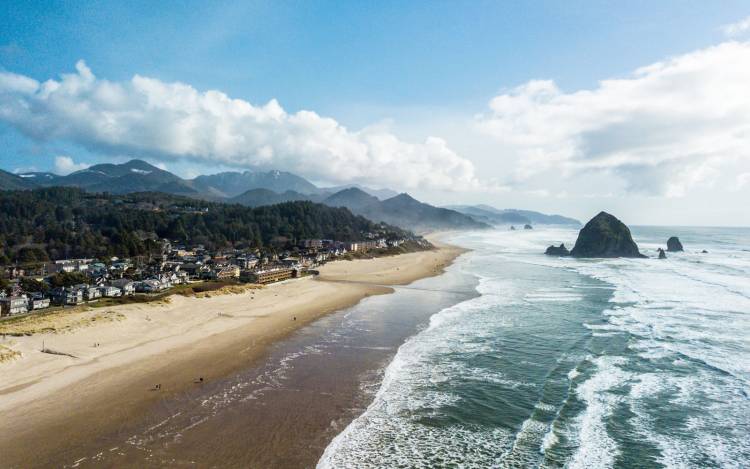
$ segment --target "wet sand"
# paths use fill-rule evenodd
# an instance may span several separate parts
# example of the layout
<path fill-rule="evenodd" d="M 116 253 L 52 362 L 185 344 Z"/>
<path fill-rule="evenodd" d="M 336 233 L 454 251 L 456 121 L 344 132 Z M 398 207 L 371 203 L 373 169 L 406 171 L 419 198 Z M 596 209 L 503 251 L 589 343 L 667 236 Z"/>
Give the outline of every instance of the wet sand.
<path fill-rule="evenodd" d="M 130 306 L 110 308 L 119 319 L 99 323 L 62 334 L 39 334 L 29 337 L 7 338 L 2 343 L 22 352 L 23 357 L 0 365 L 0 450 L 2 467 L 56 467 L 71 463 L 82 448 L 108 442 L 107 438 L 137 427 L 157 405 L 190 393 L 198 385 L 195 378 L 203 377 L 206 385 L 257 363 L 259 358 L 266 356 L 269 346 L 290 333 L 324 315 L 352 305 L 366 297 L 391 292 L 387 285 L 405 284 L 419 278 L 437 274 L 463 251 L 442 245 L 439 250 L 371 260 L 334 262 L 324 267 L 318 279 L 303 279 L 237 295 L 226 295 L 203 299 L 175 297 L 169 304 L 157 306 Z M 48 347 L 68 353 L 78 358 L 45 354 L 38 351 L 42 339 Z M 132 462 L 134 466 L 144 466 L 146 461 Z M 159 382 L 160 390 L 150 391 Z M 268 415 L 266 421 L 273 422 L 274 416 Z"/>

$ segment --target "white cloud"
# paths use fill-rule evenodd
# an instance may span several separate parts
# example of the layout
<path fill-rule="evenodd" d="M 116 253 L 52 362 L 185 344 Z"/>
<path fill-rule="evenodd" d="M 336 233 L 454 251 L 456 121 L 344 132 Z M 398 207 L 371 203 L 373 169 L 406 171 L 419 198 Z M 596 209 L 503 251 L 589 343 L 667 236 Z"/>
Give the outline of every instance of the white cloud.
<path fill-rule="evenodd" d="M 378 127 L 350 131 L 335 120 L 305 110 L 288 114 L 275 99 L 258 106 L 214 90 L 201 92 L 183 83 L 168 83 L 137 75 L 127 82 L 112 82 L 95 77 L 83 61 L 78 61 L 75 74 L 63 74 L 60 79 L 40 83 L 28 77 L 9 73 L 0 73 L 0 117 L 31 137 L 40 140 L 64 139 L 76 142 L 93 151 L 113 155 L 131 155 L 158 159 L 187 158 L 235 166 L 271 168 L 289 170 L 317 180 L 336 183 L 359 182 L 399 188 L 477 189 L 483 186 L 476 177 L 473 164 L 450 149 L 444 140 L 431 136 L 422 143 L 409 143 Z"/>
<path fill-rule="evenodd" d="M 567 93 L 560 90 L 553 81 L 534 80 L 494 98 L 489 102 L 490 113 L 477 117 L 477 127 L 495 138 L 510 157 L 517 157 L 516 178 L 521 181 L 546 173 L 559 177 L 581 176 L 592 173 L 613 175 L 623 181 L 627 191 L 680 197 L 697 185 L 710 186 L 730 166 L 748 168 L 750 162 L 750 42 L 727 42 L 638 69 L 629 78 L 602 80 L 596 88 Z"/>
<path fill-rule="evenodd" d="M 55 173 L 62 175 L 66 175 L 79 170 L 85 169 L 89 167 L 89 165 L 84 163 L 75 163 L 71 157 L 67 156 L 55 156 Z"/>
<path fill-rule="evenodd" d="M 734 37 L 739 36 L 750 31 L 750 15 L 740 21 L 722 26 L 722 30 L 725 35 L 729 37 Z"/>

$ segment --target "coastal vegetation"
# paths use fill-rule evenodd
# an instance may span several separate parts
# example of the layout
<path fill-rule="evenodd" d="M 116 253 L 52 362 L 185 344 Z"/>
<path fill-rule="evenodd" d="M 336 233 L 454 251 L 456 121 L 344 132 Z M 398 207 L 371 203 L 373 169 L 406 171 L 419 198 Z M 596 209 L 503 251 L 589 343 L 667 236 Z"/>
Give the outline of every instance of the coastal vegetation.
<path fill-rule="evenodd" d="M 282 247 L 301 239 L 312 238 L 327 238 L 341 240 L 358 240 L 368 233 L 376 233 L 387 238 L 403 236 L 406 231 L 354 215 L 347 208 L 336 208 L 305 201 L 296 201 L 254 208 L 198 200 L 160 193 L 140 193 L 121 195 L 102 193 L 89 193 L 77 188 L 54 187 L 29 191 L 0 191 L 0 264 L 16 263 L 30 264 L 75 257 L 91 258 L 151 256 L 161 252 L 159 240 L 163 238 L 191 244 L 202 244 L 208 249 Z M 71 280 L 61 276 L 60 281 L 67 285 Z"/>

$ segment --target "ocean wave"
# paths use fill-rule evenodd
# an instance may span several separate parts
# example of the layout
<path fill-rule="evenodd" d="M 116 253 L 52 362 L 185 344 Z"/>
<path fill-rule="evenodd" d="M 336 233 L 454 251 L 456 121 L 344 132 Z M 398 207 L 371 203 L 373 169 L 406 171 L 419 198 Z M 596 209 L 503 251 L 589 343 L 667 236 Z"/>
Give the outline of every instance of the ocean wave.
<path fill-rule="evenodd" d="M 463 265 L 479 278 L 478 297 L 433 314 L 427 327 L 402 345 L 384 373 L 384 379 L 370 406 L 331 442 L 318 467 L 431 467 L 452 464 L 458 467 L 613 467 L 619 458 L 643 457 L 649 466 L 680 467 L 739 467 L 750 459 L 750 311 L 750 257 L 728 241 L 717 247 L 708 240 L 693 245 L 712 252 L 671 254 L 666 262 L 655 259 L 582 260 L 541 255 L 546 245 L 574 239 L 574 230 L 556 229 L 522 233 L 500 231 L 462 235 L 462 240 L 476 249 Z M 470 400 L 492 399 L 485 407 L 488 412 L 509 412 L 521 418 L 512 426 L 484 426 L 463 422 L 460 412 Z M 528 341 L 508 333 L 527 325 L 527 317 L 551 318 L 529 329 Z M 566 343 L 564 335 L 578 326 L 580 338 Z M 661 242 L 653 238 L 640 246 L 653 251 Z M 544 365 L 545 354 L 556 354 L 556 366 Z M 509 347 L 516 353 L 512 362 L 505 357 Z"/>

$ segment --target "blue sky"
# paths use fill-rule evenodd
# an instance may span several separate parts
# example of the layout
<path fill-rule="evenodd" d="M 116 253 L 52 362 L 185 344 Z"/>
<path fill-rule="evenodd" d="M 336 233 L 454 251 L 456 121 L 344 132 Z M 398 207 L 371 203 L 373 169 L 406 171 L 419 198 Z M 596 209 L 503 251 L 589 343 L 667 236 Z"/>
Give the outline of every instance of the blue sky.
<path fill-rule="evenodd" d="M 126 83 L 136 74 L 166 83 L 183 82 L 201 92 L 213 89 L 260 106 L 275 98 L 288 114 L 308 109 L 354 131 L 370 126 L 383 126 L 400 140 L 419 142 L 432 135 L 445 140 L 450 150 L 471 161 L 482 175 L 501 165 L 491 155 L 505 150 L 490 143 L 474 143 L 474 134 L 455 124 L 487 113 L 490 100 L 532 80 L 552 80 L 563 94 L 597 87 L 600 80 L 627 76 L 640 67 L 727 41 L 721 27 L 750 16 L 750 6 L 746 1 L 514 2 L 247 2 L 158 2 L 4 2 L 0 8 L 0 70 L 42 81 L 75 72 L 76 62 L 82 59 L 97 78 Z M 0 123 L 1 168 L 12 170 L 19 168 L 54 169 L 56 155 L 66 155 L 76 162 L 89 164 L 124 157 L 125 153 L 83 143 L 81 137 L 31 138 L 12 124 Z M 184 175 L 247 164 L 163 156 L 158 150 L 153 158 Z M 439 202 L 483 200 L 482 190 L 457 195 L 420 182 L 412 191 Z M 543 200 L 540 182 L 527 196 L 510 200 L 527 206 L 559 208 L 561 203 Z M 498 170 L 492 177 L 498 186 L 517 188 L 518 178 Z M 590 209 L 581 194 L 580 213 Z M 320 181 L 320 173 L 306 175 Z M 378 180 L 363 180 L 377 186 Z M 706 223 L 719 222 L 708 216 Z"/>

